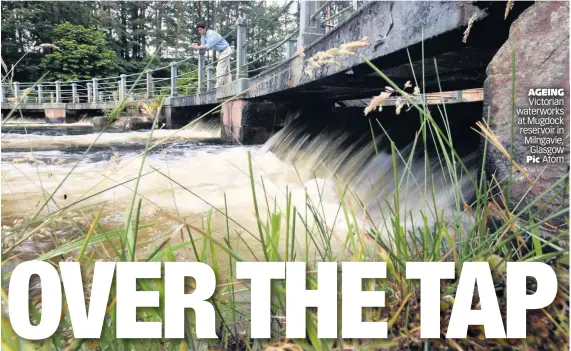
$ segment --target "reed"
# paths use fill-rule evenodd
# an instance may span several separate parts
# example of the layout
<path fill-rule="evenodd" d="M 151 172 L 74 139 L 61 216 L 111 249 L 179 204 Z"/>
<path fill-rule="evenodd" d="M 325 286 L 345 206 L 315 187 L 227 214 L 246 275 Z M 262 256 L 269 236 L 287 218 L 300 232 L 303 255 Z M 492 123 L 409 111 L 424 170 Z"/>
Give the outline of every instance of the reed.
<path fill-rule="evenodd" d="M 306 193 L 306 200 L 302 208 L 294 205 L 289 189 L 280 200 L 267 191 L 263 176 L 254 172 L 252 155 L 248 153 L 248 173 L 257 232 L 250 231 L 229 213 L 224 194 L 224 208 L 215 207 L 166 173 L 156 168 L 151 170 L 171 181 L 171 192 L 176 186 L 212 207 L 197 224 L 170 212 L 164 217 L 177 223 L 177 229 L 170 232 L 145 256 L 138 232 L 155 224 L 141 222 L 141 208 L 145 206 L 138 189 L 146 156 L 153 149 L 165 141 L 152 142 L 162 104 L 158 107 L 145 149 L 135 160 L 140 161 L 130 206 L 126 210 L 124 227 L 108 228 L 100 220 L 102 205 L 85 209 L 89 223 L 81 237 L 61 244 L 36 258 L 56 263 L 62 258 L 81 261 L 86 283 L 90 281 L 90 270 L 97 260 L 126 261 L 176 261 L 180 252 L 189 250 L 191 260 L 209 264 L 217 275 L 219 284 L 212 300 L 217 316 L 218 340 L 196 340 L 196 322 L 193 311 L 187 311 L 185 337 L 181 340 L 117 340 L 114 335 L 116 325 L 115 296 L 112 288 L 101 339 L 95 340 L 76 340 L 72 337 L 69 313 L 63 314 L 59 331 L 48 340 L 34 342 L 20 339 L 12 330 L 6 314 L 2 312 L 2 347 L 8 350 L 44 349 L 49 350 L 195 350 L 212 349 L 235 350 L 398 350 L 407 347 L 414 350 L 447 349 L 558 349 L 569 340 L 569 317 L 564 308 L 569 304 L 569 262 L 568 229 L 554 228 L 550 223 L 553 219 L 568 215 L 568 207 L 545 216 L 533 210 L 555 201 L 551 191 L 569 182 L 569 173 L 522 208 L 512 212 L 503 201 L 494 200 L 493 192 L 504 186 L 486 177 L 484 166 L 486 155 L 484 151 L 478 173 L 468 167 L 458 153 L 447 122 L 443 128 L 437 124 L 433 115 L 402 88 L 398 86 L 366 59 L 362 57 L 387 83 L 409 108 L 416 109 L 422 123 L 411 148 L 424 147 L 431 141 L 436 144 L 444 180 L 450 187 L 461 189 L 467 179 L 474 192 L 474 201 L 468 202 L 460 190 L 454 192 L 454 211 L 452 217 L 444 215 L 436 200 L 439 187 L 434 180 L 434 168 L 425 160 L 422 181 L 413 171 L 413 157 L 396 148 L 394 142 L 390 142 L 391 172 L 380 171 L 382 180 L 395 186 L 375 205 L 383 209 L 381 223 L 373 221 L 365 201 L 360 199 L 352 185 L 333 175 L 339 200 L 338 216 L 344 219 L 346 228 L 328 226 L 320 196 L 316 202 Z M 523 340 L 484 340 L 482 328 L 470 327 L 470 339 L 421 340 L 419 329 L 419 284 L 405 279 L 405 262 L 435 262 L 453 261 L 459 271 L 463 262 L 474 261 L 490 262 L 495 280 L 505 279 L 505 261 L 547 262 L 556 270 L 560 286 L 556 301 L 545 309 L 528 312 L 528 338 Z M 316 312 L 307 310 L 307 337 L 302 340 L 285 340 L 285 283 L 273 282 L 272 319 L 273 340 L 254 340 L 249 337 L 248 305 L 242 297 L 249 294 L 249 282 L 236 280 L 234 264 L 244 260 L 243 252 L 248 252 L 258 261 L 306 261 L 308 266 L 307 286 L 317 286 L 315 270 L 317 261 L 382 261 L 388 263 L 387 279 L 367 282 L 365 289 L 386 291 L 387 307 L 367 309 L 364 314 L 364 321 L 388 321 L 390 338 L 386 340 L 367 340 L 317 339 Z M 46 226 L 65 217 L 72 210 L 77 211 L 81 202 L 92 196 L 89 189 L 73 204 L 45 214 L 42 210 L 52 201 L 53 195 L 66 181 L 67 175 L 35 212 L 17 225 L 2 232 L 3 244 L 9 235 L 18 238 L 12 245 L 4 248 L 4 264 L 10 260 L 12 250 Z M 402 199 L 408 182 L 415 183 L 429 204 L 429 211 L 416 215 Z M 442 283 L 442 320 L 449 320 L 457 281 L 449 280 Z M 164 300 L 164 287 L 161 280 L 138 280 L 140 290 L 157 291 Z M 138 320 L 163 321 L 161 309 L 144 308 L 138 310 Z M 485 144 L 492 143 L 509 156 L 483 121 L 479 126 Z M 224 217 L 225 231 L 221 236 L 212 229 L 213 214 Z M 41 300 L 31 302 L 32 319 L 38 320 Z M 340 52 L 334 51 L 314 63 L 325 64 Z M 554 235 L 548 239 L 540 234 L 543 227 L 554 229 Z M 439 112 L 446 122 L 448 118 L 444 104 Z M 242 238 L 242 234 L 253 237 L 255 246 Z M 184 239 L 176 243 L 171 239 L 178 234 Z M 10 273 L 1 276 L 5 287 Z M 238 226 L 243 233 L 232 232 L 232 226 Z M 5 312 L 7 291 L 2 290 Z M 381 150 L 375 149 L 375 157 L 380 157 Z M 217 110 L 219 105 L 199 119 Z M 373 144 L 376 138 L 370 126 Z M 500 298 L 501 309 L 506 303 Z"/>

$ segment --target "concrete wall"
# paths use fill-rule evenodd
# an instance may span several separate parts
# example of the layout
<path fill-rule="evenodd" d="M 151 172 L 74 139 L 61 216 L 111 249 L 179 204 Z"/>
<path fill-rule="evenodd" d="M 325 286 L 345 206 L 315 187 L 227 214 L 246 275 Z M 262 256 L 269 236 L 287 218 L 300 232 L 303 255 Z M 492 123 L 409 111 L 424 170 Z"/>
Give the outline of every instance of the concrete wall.
<path fill-rule="evenodd" d="M 47 108 L 43 111 L 45 111 L 45 117 L 46 123 L 65 123 L 66 121 L 66 111 L 65 107 L 58 108 L 54 107 L 55 108 Z"/>
<path fill-rule="evenodd" d="M 222 104 L 220 115 L 221 125 L 221 136 L 224 141 L 232 143 L 251 144 L 258 144 L 263 143 L 284 124 L 290 113 L 296 110 L 290 105 L 279 101 L 255 100 L 236 99 Z"/>

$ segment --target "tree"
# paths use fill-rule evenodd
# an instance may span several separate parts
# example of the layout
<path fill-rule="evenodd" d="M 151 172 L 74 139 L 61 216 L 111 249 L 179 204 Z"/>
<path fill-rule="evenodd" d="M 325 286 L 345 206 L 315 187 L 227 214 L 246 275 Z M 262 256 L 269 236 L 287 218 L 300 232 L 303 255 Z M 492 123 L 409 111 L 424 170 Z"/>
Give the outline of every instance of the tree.
<path fill-rule="evenodd" d="M 106 39 L 106 33 L 102 30 L 97 29 L 95 26 L 86 27 L 81 25 L 75 25 L 68 22 L 64 22 L 55 26 L 53 44 L 60 48 L 42 59 L 41 66 L 44 70 L 49 72 L 46 80 L 61 80 L 65 81 L 85 79 L 89 79 L 93 77 L 104 77 L 118 74 L 118 59 L 117 55 L 109 46 Z"/>
<path fill-rule="evenodd" d="M 95 23 L 94 10 L 95 2 L 71 1 L 42 2 L 32 1 L 1 1 L 2 19 L 1 33 L 2 39 L 2 57 L 8 66 L 14 64 L 23 57 L 15 69 L 14 80 L 22 82 L 34 82 L 43 74 L 40 64 L 42 56 L 27 52 L 35 41 L 36 45 L 43 43 L 53 43 L 53 31 L 56 24 L 66 20 L 74 24 L 89 26 Z"/>
<path fill-rule="evenodd" d="M 95 30 L 97 38 L 101 38 L 99 30 L 104 32 L 105 48 L 99 47 L 93 51 L 95 61 L 90 58 L 88 62 L 98 62 L 102 53 L 115 52 L 116 60 L 109 57 L 114 64 L 108 67 L 87 65 L 75 76 L 82 77 L 87 73 L 99 76 L 110 71 L 128 74 L 141 72 L 149 61 L 151 54 L 155 53 L 159 57 L 150 68 L 166 66 L 171 62 L 191 57 L 196 52 L 190 48 L 191 44 L 200 40 L 195 24 L 201 20 L 224 36 L 228 33 L 227 41 L 235 47 L 236 43 L 235 25 L 238 18 L 245 18 L 248 29 L 247 44 L 249 54 L 279 42 L 297 27 L 295 16 L 296 1 L 291 4 L 287 1 L 172 1 L 56 1 L 48 2 L 26 1 L 0 1 L 2 16 L 2 59 L 9 67 L 23 57 L 15 70 L 14 81 L 33 82 L 38 80 L 48 68 L 52 70 L 51 77 L 57 72 L 61 78 L 73 77 L 70 66 L 77 65 L 83 66 L 83 58 L 69 57 L 70 62 L 58 62 L 63 56 L 74 56 L 68 51 L 58 51 L 47 59 L 36 53 L 27 53 L 33 43 L 56 43 L 63 36 L 54 32 L 63 21 Z M 248 66 L 254 75 L 262 69 L 283 59 L 283 47 L 248 56 L 248 61 L 257 60 Z M 156 74 L 169 74 L 168 70 Z M 209 54 L 209 61 L 214 58 Z M 95 43 L 87 41 L 86 45 Z"/>

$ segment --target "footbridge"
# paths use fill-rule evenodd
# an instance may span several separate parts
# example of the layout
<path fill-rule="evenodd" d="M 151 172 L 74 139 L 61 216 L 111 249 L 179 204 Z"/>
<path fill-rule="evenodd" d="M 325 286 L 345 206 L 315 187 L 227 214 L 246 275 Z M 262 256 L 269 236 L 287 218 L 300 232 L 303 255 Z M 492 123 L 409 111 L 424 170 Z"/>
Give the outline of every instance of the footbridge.
<path fill-rule="evenodd" d="M 399 86 L 408 82 L 421 88 L 417 98 L 426 101 L 429 93 L 446 91 L 445 100 L 449 103 L 482 100 L 473 96 L 467 99 L 462 90 L 482 87 L 486 76 L 486 67 L 508 36 L 510 21 L 503 20 L 505 4 L 470 2 L 364 2 L 360 6 L 354 1 L 336 13 L 325 12 L 329 1 L 301 1 L 299 26 L 275 45 L 247 53 L 248 33 L 245 21 L 239 19 L 233 30 L 236 34 L 236 48 L 232 63 L 232 83 L 214 88 L 216 61 L 209 60 L 204 51 L 167 66 L 136 74 L 69 82 L 2 83 L 2 111 L 5 117 L 17 109 L 43 112 L 48 122 L 55 123 L 64 122 L 77 113 L 98 112 L 115 108 L 120 105 L 132 110 L 131 116 L 138 116 L 140 106 L 165 97 L 163 116 L 168 127 L 178 128 L 221 103 L 220 119 L 223 126 L 222 138 L 247 142 L 262 142 L 280 125 L 302 113 L 321 112 L 341 107 L 354 107 L 383 91 L 387 83 L 363 58 L 368 60 Z M 247 69 L 254 61 L 281 49 L 283 60 L 252 70 Z M 198 68 L 191 72 L 179 73 L 179 66 L 189 62 L 196 62 Z M 348 44 L 350 53 L 337 49 Z M 520 11 L 530 5 L 520 5 L 515 11 Z M 435 103 L 444 102 L 444 96 Z"/>

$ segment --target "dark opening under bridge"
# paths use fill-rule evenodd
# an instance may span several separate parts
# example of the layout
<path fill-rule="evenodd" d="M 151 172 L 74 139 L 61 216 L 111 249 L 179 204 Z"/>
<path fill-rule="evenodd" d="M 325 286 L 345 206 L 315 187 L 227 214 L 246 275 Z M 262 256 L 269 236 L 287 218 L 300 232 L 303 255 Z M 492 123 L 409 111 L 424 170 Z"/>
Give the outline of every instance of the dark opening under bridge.
<path fill-rule="evenodd" d="M 295 115 L 317 111 L 322 114 L 336 106 L 349 106 L 342 101 L 370 98 L 382 92 L 387 84 L 359 55 L 366 58 L 398 85 L 402 87 L 406 81 L 416 82 L 426 93 L 481 88 L 486 77 L 485 68 L 507 37 L 510 23 L 503 18 L 505 5 L 473 2 L 368 2 L 360 7 L 351 5 L 329 18 L 323 19 L 322 13 L 328 2 L 300 1 L 300 27 L 275 45 L 250 54 L 246 52 L 247 35 L 244 22 L 239 20 L 235 28 L 237 41 L 232 83 L 215 89 L 213 63 L 207 64 L 203 51 L 198 56 L 197 80 L 183 80 L 176 69 L 182 62 L 174 62 L 169 66 L 137 74 L 72 82 L 30 83 L 16 83 L 2 86 L 2 110 L 4 115 L 17 108 L 30 111 L 44 111 L 48 122 L 62 122 L 75 112 L 100 111 L 114 108 L 120 103 L 132 108 L 143 102 L 164 96 L 164 116 L 168 127 L 179 127 L 224 101 L 221 110 L 222 135 L 223 139 L 250 142 L 264 141 L 276 127 Z M 314 67 L 307 60 L 318 53 L 366 38 L 368 45 L 359 49 L 356 55 L 333 56 L 334 61 Z M 248 72 L 248 58 L 285 47 L 286 56 L 283 61 L 257 72 Z M 446 102 L 463 102 L 462 93 L 450 95 Z M 333 26 L 336 18 L 353 11 L 347 18 Z M 526 5 L 516 9 L 522 12 Z"/>

